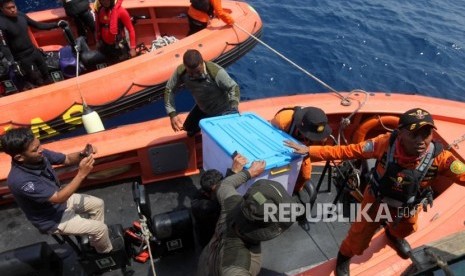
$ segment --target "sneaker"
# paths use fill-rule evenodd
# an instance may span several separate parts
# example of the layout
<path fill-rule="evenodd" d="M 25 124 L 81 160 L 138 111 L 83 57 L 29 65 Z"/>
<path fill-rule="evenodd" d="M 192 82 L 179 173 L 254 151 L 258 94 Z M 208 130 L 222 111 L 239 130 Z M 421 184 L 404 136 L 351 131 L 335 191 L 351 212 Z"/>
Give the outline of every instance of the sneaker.
<path fill-rule="evenodd" d="M 404 259 L 408 259 L 410 256 L 411 247 L 408 242 L 404 239 L 402 239 L 395 237 L 390 233 L 388 229 L 386 229 L 385 232 L 388 239 L 392 244 L 394 248 L 397 252 L 399 256 L 400 256 Z"/>
<path fill-rule="evenodd" d="M 338 276 L 348 276 L 350 275 L 350 271 L 349 270 L 351 257 L 348 257 L 344 255 L 340 252 L 338 252 L 337 259 L 335 275 Z"/>

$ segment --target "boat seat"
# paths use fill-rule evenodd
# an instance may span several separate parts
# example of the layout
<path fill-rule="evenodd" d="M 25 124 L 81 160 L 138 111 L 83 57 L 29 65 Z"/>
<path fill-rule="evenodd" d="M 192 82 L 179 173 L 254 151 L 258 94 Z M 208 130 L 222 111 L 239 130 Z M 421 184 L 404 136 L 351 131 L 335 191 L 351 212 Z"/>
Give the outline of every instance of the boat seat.
<path fill-rule="evenodd" d="M 60 50 L 62 47 L 63 49 L 63 45 L 47 45 L 39 47 L 41 49 L 45 52 L 56 52 Z"/>
<path fill-rule="evenodd" d="M 3 275 L 17 276 L 34 275 L 40 276 L 53 275 L 62 275 L 63 267 L 63 263 L 62 261 L 46 242 L 41 242 L 32 244 L 0 253 L 0 271 L 9 273 Z"/>
<path fill-rule="evenodd" d="M 60 45 L 49 45 L 39 46 L 36 39 L 33 34 L 30 28 L 28 26 L 28 31 L 29 39 L 30 37 L 32 44 L 41 49 L 45 52 L 58 51 L 64 46 Z"/>
<path fill-rule="evenodd" d="M 78 242 L 76 242 L 72 239 L 73 235 L 66 235 L 52 234 L 52 237 L 56 239 L 59 244 L 66 243 L 71 246 L 78 256 L 79 258 L 79 262 L 87 275 L 91 275 L 100 274 L 109 271 L 120 269 L 125 272 L 127 267 L 130 266 L 130 257 L 128 245 L 125 243 L 124 236 L 124 231 L 121 224 L 115 224 L 113 225 L 108 225 L 111 242 L 113 246 L 113 250 L 108 253 L 97 253 L 81 236 L 74 236 Z"/>

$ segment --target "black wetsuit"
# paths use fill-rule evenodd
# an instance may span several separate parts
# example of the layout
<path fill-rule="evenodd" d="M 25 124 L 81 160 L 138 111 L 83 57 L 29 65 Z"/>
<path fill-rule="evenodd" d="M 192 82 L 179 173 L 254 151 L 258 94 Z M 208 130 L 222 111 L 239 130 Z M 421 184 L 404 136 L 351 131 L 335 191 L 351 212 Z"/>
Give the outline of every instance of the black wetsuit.
<path fill-rule="evenodd" d="M 76 25 L 79 36 L 87 37 L 87 28 L 94 36 L 95 30 L 95 23 L 94 16 L 91 11 L 88 0 L 62 0 L 65 11 L 67 16 L 73 18 Z"/>
<path fill-rule="evenodd" d="M 0 46 L 3 52 L 10 52 L 10 62 L 12 58 L 19 63 L 26 79 L 36 85 L 41 85 L 45 83 L 50 83 L 51 81 L 46 62 L 43 54 L 32 42 L 28 34 L 28 26 L 29 26 L 42 30 L 50 30 L 58 27 L 56 23 L 46 23 L 34 21 L 22 12 L 18 12 L 16 17 L 8 17 L 0 13 L 0 30 L 2 33 L 3 41 L 0 42 Z M 37 68 L 40 72 L 41 76 L 37 75 Z"/>

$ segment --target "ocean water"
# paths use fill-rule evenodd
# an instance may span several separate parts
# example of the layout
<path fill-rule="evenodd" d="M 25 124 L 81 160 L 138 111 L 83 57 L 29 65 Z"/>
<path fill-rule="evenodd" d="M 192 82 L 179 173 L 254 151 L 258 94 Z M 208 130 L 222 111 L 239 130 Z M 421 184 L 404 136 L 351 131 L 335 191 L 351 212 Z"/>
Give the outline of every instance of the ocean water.
<path fill-rule="evenodd" d="M 397 93 L 412 93 L 461 101 L 465 100 L 465 0 L 422 1 L 368 0 L 334 1 L 324 0 L 315 1 L 307 0 L 302 1 L 292 0 L 282 1 L 250 0 L 249 2 L 261 16 L 264 26 L 262 41 L 338 91 L 349 91 L 356 89 Z M 242 100 L 294 94 L 327 92 L 327 89 L 259 43 L 253 50 L 226 69 L 240 85 Z M 107 127 L 137 121 L 141 121 L 165 115 L 163 106 L 158 102 L 103 122 Z M 17 5 L 24 11 L 43 9 L 59 5 L 54 1 L 18 0 Z M 188 93 L 181 93 L 177 101 L 178 105 L 183 102 L 181 109 L 187 110 L 193 103 Z"/>

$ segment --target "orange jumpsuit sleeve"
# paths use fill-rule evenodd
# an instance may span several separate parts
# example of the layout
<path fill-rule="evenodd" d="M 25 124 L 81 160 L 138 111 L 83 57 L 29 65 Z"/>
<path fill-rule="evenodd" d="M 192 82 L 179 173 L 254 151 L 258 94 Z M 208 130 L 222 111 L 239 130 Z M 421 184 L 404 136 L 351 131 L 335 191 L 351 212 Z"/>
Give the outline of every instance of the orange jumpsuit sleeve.
<path fill-rule="evenodd" d="M 367 140 L 357 144 L 344 145 L 328 146 L 315 146 L 313 145 L 309 147 L 309 156 L 312 161 L 333 160 L 363 159 L 378 158 L 382 157 L 387 148 L 389 144 L 390 133 L 386 133 L 378 136 L 372 139 Z"/>
<path fill-rule="evenodd" d="M 457 158 L 448 150 L 444 150 L 436 157 L 435 162 L 438 167 L 438 174 L 442 175 L 452 180 L 456 183 L 460 185 L 465 186 L 465 164 Z"/>
<path fill-rule="evenodd" d="M 213 9 L 216 16 L 222 20 L 224 22 L 229 25 L 233 25 L 234 23 L 234 21 L 230 14 L 228 13 L 223 10 L 221 0 L 211 0 L 211 4 L 213 5 Z"/>

